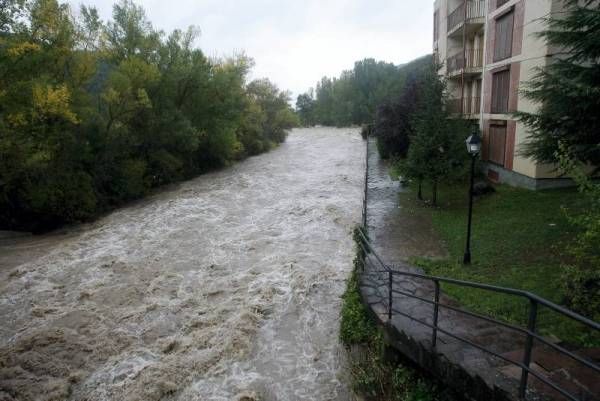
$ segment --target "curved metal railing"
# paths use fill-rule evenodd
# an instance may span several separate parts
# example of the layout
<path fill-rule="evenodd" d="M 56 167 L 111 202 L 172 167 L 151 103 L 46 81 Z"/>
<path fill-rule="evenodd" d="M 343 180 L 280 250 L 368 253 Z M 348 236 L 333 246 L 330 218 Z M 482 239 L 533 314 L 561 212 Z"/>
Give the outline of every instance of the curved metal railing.
<path fill-rule="evenodd" d="M 542 306 L 564 317 L 571 319 L 592 330 L 600 333 L 600 324 L 528 291 L 485 284 L 394 269 L 384 262 L 372 246 L 367 231 L 368 174 L 369 166 L 369 141 L 367 137 L 365 185 L 364 191 L 362 225 L 359 229 L 359 243 L 364 257 L 363 262 L 363 270 L 367 265 L 371 268 L 369 273 L 374 273 L 387 275 L 387 317 L 390 322 L 394 314 L 405 317 L 432 329 L 431 344 L 435 349 L 439 332 L 500 359 L 510 364 L 521 368 L 521 375 L 518 392 L 520 399 L 526 399 L 526 394 L 529 375 L 533 376 L 568 399 L 574 401 L 584 401 L 530 367 L 534 340 L 539 342 L 559 353 L 568 357 L 595 372 L 600 380 L 600 366 L 594 362 L 572 352 L 560 345 L 549 341 L 536 332 L 539 306 Z M 527 300 L 529 304 L 528 319 L 526 328 L 440 302 L 440 283 L 449 284 L 519 297 Z M 523 357 L 521 361 L 515 361 L 487 347 L 477 344 L 465 337 L 439 327 L 439 309 L 442 308 L 512 330 L 525 336 L 525 342 L 523 350 Z M 395 308 L 393 302 L 394 294 L 408 297 L 432 305 L 432 324 Z M 394 277 L 410 277 L 429 281 L 434 284 L 433 298 L 430 299 L 394 288 Z"/>

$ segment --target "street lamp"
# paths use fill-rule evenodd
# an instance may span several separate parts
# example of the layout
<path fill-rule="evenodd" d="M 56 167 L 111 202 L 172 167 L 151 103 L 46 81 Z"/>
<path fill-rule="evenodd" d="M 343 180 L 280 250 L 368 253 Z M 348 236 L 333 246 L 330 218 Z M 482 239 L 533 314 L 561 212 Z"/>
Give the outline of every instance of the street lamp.
<path fill-rule="evenodd" d="M 466 247 L 463 260 L 463 264 L 470 264 L 471 262 L 470 242 L 471 234 L 472 212 L 473 201 L 475 164 L 477 157 L 481 149 L 481 140 L 478 134 L 478 130 L 475 128 L 470 136 L 466 140 L 467 151 L 471 156 L 471 171 L 469 195 L 468 225 Z"/>

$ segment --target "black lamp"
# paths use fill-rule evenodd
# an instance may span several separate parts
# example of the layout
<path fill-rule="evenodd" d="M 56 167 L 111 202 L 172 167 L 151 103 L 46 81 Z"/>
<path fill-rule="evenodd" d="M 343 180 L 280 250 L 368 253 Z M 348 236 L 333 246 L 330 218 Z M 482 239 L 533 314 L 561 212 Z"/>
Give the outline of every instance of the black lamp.
<path fill-rule="evenodd" d="M 480 152 L 482 143 L 480 136 L 478 134 L 478 129 L 474 128 L 472 133 L 466 140 L 467 151 L 471 156 L 471 175 L 470 179 L 469 202 L 468 220 L 467 241 L 463 260 L 463 264 L 471 264 L 471 259 L 470 243 L 471 235 L 472 213 L 474 190 L 474 181 L 475 165 L 476 159 Z"/>

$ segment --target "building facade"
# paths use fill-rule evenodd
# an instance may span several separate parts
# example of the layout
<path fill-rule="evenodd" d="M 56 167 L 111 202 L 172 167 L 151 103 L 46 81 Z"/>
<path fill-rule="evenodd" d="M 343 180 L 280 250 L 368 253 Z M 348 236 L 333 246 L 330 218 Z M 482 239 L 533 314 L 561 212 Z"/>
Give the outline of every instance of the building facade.
<path fill-rule="evenodd" d="M 543 18 L 560 10 L 561 0 L 436 0 L 434 8 L 434 52 L 442 66 L 440 73 L 447 77 L 449 97 L 448 108 L 452 113 L 474 121 L 480 126 L 483 138 L 482 156 L 487 176 L 490 180 L 534 189 L 567 185 L 571 182 L 558 177 L 554 166 L 543 165 L 520 155 L 519 148 L 526 140 L 528 134 L 526 127 L 511 116 L 514 111 L 534 111 L 537 106 L 521 95 L 519 87 L 534 76 L 536 67 L 542 67 L 551 61 L 553 50 L 535 34 L 545 29 Z"/>

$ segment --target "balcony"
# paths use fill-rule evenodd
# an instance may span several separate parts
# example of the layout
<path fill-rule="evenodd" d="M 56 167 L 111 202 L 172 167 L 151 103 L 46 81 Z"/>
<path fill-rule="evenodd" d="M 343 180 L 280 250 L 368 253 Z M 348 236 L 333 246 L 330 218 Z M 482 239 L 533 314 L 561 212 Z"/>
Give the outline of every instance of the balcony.
<path fill-rule="evenodd" d="M 449 78 L 460 76 L 463 72 L 467 75 L 476 75 L 482 73 L 483 61 L 483 49 L 467 49 L 464 53 L 462 52 L 455 54 L 447 59 L 447 73 Z"/>
<path fill-rule="evenodd" d="M 467 118 L 476 118 L 476 116 L 480 114 L 481 106 L 481 97 L 466 97 L 462 99 L 461 98 L 451 99 L 447 100 L 447 111 L 451 114 L 456 114 L 461 115 Z"/>
<path fill-rule="evenodd" d="M 462 33 L 462 27 L 467 28 L 467 35 L 483 27 L 485 20 L 485 0 L 469 0 L 459 6 L 448 15 L 447 24 L 448 36 L 456 36 Z"/>

